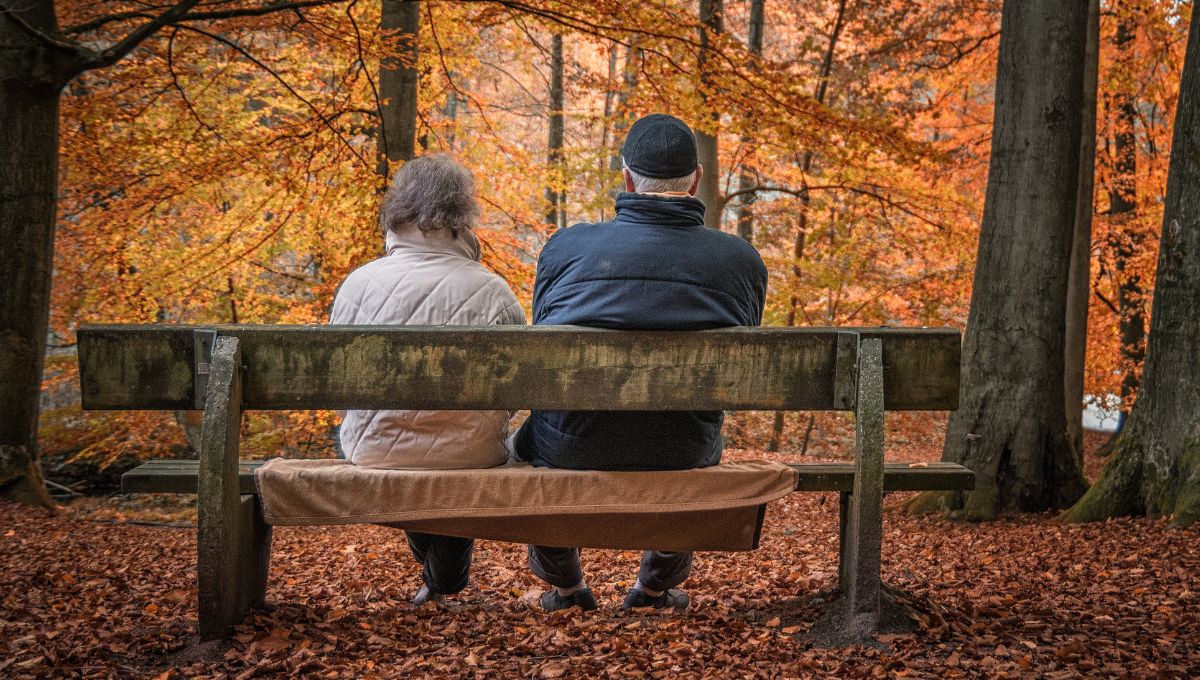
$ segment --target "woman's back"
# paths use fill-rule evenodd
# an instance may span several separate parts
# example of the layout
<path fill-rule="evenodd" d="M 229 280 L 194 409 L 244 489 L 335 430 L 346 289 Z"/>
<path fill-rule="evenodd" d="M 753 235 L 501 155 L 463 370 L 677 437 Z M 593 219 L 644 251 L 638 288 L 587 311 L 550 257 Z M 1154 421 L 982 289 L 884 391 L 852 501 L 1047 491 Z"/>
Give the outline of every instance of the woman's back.
<path fill-rule="evenodd" d="M 525 324 L 525 314 L 506 282 L 477 262 L 478 246 L 471 231 L 411 229 L 400 234 L 390 231 L 386 234 L 387 255 L 352 272 L 336 294 L 330 324 L 451 325 Z M 348 411 L 339 432 L 343 456 L 363 467 L 440 469 L 488 467 L 502 464 L 508 456 L 504 445 L 509 415 L 507 411 Z"/>

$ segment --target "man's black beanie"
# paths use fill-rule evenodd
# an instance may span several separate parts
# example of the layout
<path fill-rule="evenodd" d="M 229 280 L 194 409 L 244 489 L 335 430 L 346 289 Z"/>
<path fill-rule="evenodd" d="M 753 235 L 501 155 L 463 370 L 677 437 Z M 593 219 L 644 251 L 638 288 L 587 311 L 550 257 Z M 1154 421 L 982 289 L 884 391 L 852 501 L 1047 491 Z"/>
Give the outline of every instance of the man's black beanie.
<path fill-rule="evenodd" d="M 681 119 L 665 114 L 651 114 L 636 121 L 630 128 L 621 150 L 622 157 L 629 168 L 638 174 L 648 178 L 665 179 L 684 177 L 695 171 L 698 163 L 697 148 L 694 133 Z"/>

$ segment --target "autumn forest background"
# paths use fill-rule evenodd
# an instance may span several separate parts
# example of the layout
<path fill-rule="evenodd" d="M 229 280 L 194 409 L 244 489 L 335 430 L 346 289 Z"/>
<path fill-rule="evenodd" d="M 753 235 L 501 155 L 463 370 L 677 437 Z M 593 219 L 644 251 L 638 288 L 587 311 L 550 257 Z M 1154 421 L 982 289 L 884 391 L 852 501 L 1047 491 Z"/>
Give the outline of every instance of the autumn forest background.
<path fill-rule="evenodd" d="M 417 37 L 379 32 L 380 3 L 313 3 L 261 17 L 180 25 L 151 38 L 113 69 L 85 73 L 68 86 L 63 100 L 62 159 L 53 298 L 49 392 L 73 379 L 69 350 L 80 323 L 324 323 L 335 288 L 350 270 L 381 253 L 376 211 L 387 167 L 378 162 L 381 117 L 411 126 L 381 101 L 380 62 L 395 50 L 416 58 L 415 153 L 450 152 L 472 167 L 478 181 L 485 260 L 528 302 L 536 253 L 554 226 L 611 216 L 623 127 L 642 112 L 672 111 L 718 140 L 714 225 L 753 241 L 771 270 L 767 325 L 965 325 L 989 154 L 999 10 L 996 2 L 727 2 L 705 33 L 694 3 L 425 3 L 416 14 Z M 1085 394 L 1109 410 L 1128 403 L 1136 388 L 1156 253 L 1171 129 L 1187 25 L 1180 2 L 1135 0 L 1104 7 Z M 45 414 L 46 454 L 83 452 L 84 457 L 153 456 L 181 443 L 174 430 L 143 421 L 157 416 L 81 414 L 71 406 Z M 307 454 L 328 445 L 328 415 L 295 414 L 289 421 L 261 425 L 264 455 L 281 445 Z M 774 417 L 746 417 L 746 446 L 765 446 L 773 441 Z M 61 24 L 86 26 L 94 3 L 64 4 Z M 807 416 L 783 421 L 782 446 L 802 445 Z M 96 29 L 97 39 L 119 36 L 125 25 L 114 20 Z"/>
<path fill-rule="evenodd" d="M 305 602 L 330 571 L 394 560 L 404 580 L 389 590 L 352 580 L 334 600 L 257 615 L 230 649 L 173 658 L 189 634 L 189 586 L 150 596 L 150 583 L 191 567 L 187 531 L 150 549 L 157 535 L 108 531 L 129 522 L 185 523 L 195 518 L 187 499 L 113 497 L 120 473 L 143 459 L 195 457 L 196 412 L 84 412 L 79 405 L 76 329 L 87 323 L 325 324 L 336 288 L 351 270 L 383 254 L 378 205 L 392 171 L 417 154 L 448 153 L 474 171 L 484 264 L 506 279 L 528 310 L 537 252 L 556 228 L 611 217 L 620 179 L 619 146 L 631 121 L 652 111 L 679 115 L 698 131 L 708 226 L 742 236 L 760 251 L 770 275 L 764 326 L 946 326 L 967 330 L 974 288 L 996 301 L 1032 271 L 1019 257 L 980 273 L 1006 238 L 1030 254 L 1058 247 L 1001 224 L 1006 165 L 995 153 L 994 122 L 1022 81 L 1053 80 L 1053 57 L 1014 52 L 1018 75 L 1001 70 L 1001 17 L 1020 0 L 647 0 L 642 2 L 319 0 L 240 1 L 0 0 L 0 114 L 9 122 L 6 174 L 56 189 L 26 202 L 52 217 L 53 247 L 29 237 L 34 219 L 12 228 L 0 279 L 19 282 L 41 255 L 52 272 L 45 368 L 39 394 L 34 460 L 65 516 L 0 505 L 0 548 L 11 582 L 45 594 L 0 600 L 11 657 L 0 673 L 62 671 L 278 673 L 335 669 L 355 678 L 378 671 L 370 657 L 391 644 L 416 645 L 404 672 L 537 675 L 674 673 L 722 666 L 769 677 L 785 662 L 802 674 L 1081 677 L 1092 673 L 1179 677 L 1200 671 L 1196 527 L 1200 501 L 1200 445 L 1192 413 L 1187 447 L 1151 435 L 1171 392 L 1149 398 L 1125 446 L 1108 431 L 1126 423 L 1143 387 L 1164 221 L 1171 223 L 1168 173 L 1178 173 L 1176 202 L 1200 192 L 1200 174 L 1171 167 L 1184 81 L 1193 3 L 1182 0 L 1109 0 L 1073 3 L 1082 32 L 1049 40 L 1076 50 L 1083 93 L 1061 105 L 1077 119 L 1078 189 L 1069 196 L 1075 251 L 1057 264 L 1068 317 L 1053 330 L 1065 386 L 1065 439 L 1041 442 L 1045 471 L 1033 496 L 1004 471 L 981 472 L 993 497 L 890 496 L 884 578 L 905 588 L 923 617 L 921 634 L 855 659 L 793 647 L 775 656 L 813 617 L 778 604 L 780 588 L 806 593 L 832 581 L 830 541 L 813 543 L 804 530 L 835 531 L 825 499 L 791 497 L 781 504 L 792 519 L 744 564 L 727 555 L 712 557 L 695 622 L 531 621 L 522 610 L 488 612 L 505 624 L 495 630 L 469 608 L 416 618 L 403 601 L 415 581 L 403 552 L 376 526 L 357 541 L 324 529 L 282 540 L 280 600 Z M 724 432 L 733 457 L 848 459 L 854 423 L 838 414 L 731 413 Z M 333 457 L 335 413 L 300 411 L 246 413 L 242 456 Z M 954 433 L 981 431 L 983 416 L 916 413 L 888 415 L 888 460 L 973 460 Z M 525 592 L 531 583 L 516 552 L 491 546 L 480 556 L 479 602 Z M 144 584 L 72 575 L 61 553 L 88 554 L 99 549 L 105 569 L 146 573 Z M 1039 418 L 964 388 L 964 403 L 1010 425 Z M 1108 465 L 1110 485 L 1092 493 L 1069 520 L 1138 516 L 1078 527 L 1056 522 Z M 96 642 L 81 601 L 110 606 L 116 641 Z M 1143 471 L 1155 446 L 1173 447 L 1168 482 Z M 623 659 L 623 647 L 662 643 L 674 650 L 661 658 Z M 52 138 L 57 176 L 12 158 L 49 156 Z M 26 324 L 9 288 L 4 329 Z M 1195 286 L 1172 298 L 1175 310 L 1200 307 Z M 1179 323 L 1159 335 L 1196 339 L 1200 325 Z M 988 365 L 968 334 L 963 364 Z M 991 385 L 1026 384 L 992 364 Z M 0 201 L 14 225 L 19 191 Z M 717 651 L 689 647 L 699 631 Z M 76 521 L 90 521 L 102 534 L 75 532 Z M 313 549 L 333 555 L 319 565 L 304 556 Z M 601 581 L 619 567 L 606 562 L 595 567 Z M 743 588 L 731 603 L 719 594 Z"/>

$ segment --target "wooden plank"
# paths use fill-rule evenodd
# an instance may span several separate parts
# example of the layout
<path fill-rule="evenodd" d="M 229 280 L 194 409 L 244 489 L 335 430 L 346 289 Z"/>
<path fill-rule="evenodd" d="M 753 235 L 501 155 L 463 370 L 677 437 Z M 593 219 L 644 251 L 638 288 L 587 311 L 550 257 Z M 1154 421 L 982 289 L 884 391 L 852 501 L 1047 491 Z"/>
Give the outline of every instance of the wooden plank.
<path fill-rule="evenodd" d="M 518 327 L 215 326 L 220 335 L 238 337 L 245 367 L 244 407 L 249 409 L 376 408 L 461 409 L 518 408 L 620 410 L 760 409 L 765 410 L 835 410 L 835 370 L 838 332 L 855 332 L 884 341 L 885 397 L 889 410 L 943 410 L 957 407 L 960 335 L 953 329 L 736 328 L 694 332 L 624 331 L 547 326 Z M 187 408 L 191 400 L 192 326 L 90 326 L 79 329 L 84 408 Z M 168 381 L 155 372 L 166 366 L 179 375 Z"/>
<path fill-rule="evenodd" d="M 903 491 L 969 490 L 974 488 L 974 472 L 958 464 L 935 462 L 913 467 L 906 463 L 889 463 L 884 466 L 884 490 L 888 492 Z M 152 460 L 125 473 L 122 478 L 122 491 L 126 493 L 196 493 L 199 462 L 194 460 Z M 799 463 L 790 465 L 797 473 L 796 492 L 849 492 L 853 489 L 854 467 L 853 463 Z M 239 464 L 239 485 L 241 494 L 256 494 L 253 472 L 263 461 L 250 461 Z"/>
<path fill-rule="evenodd" d="M 834 378 L 834 403 L 837 408 L 844 409 L 853 409 L 855 401 L 858 351 L 860 336 L 857 332 L 839 332 L 837 338 Z"/>
<path fill-rule="evenodd" d="M 194 380 L 194 340 L 191 328 L 179 326 L 139 326 L 135 332 L 127 326 L 91 326 L 78 334 L 81 397 L 84 409 L 151 409 L 164 410 L 193 409 L 196 402 Z"/>
<path fill-rule="evenodd" d="M 177 493 L 192 494 L 196 493 L 199 468 L 199 461 L 191 460 L 170 461 L 166 460 L 150 461 L 124 473 L 121 482 L 121 490 L 125 493 Z M 238 476 L 239 494 L 257 494 L 254 479 L 254 470 L 261 465 L 262 461 L 240 462 Z"/>

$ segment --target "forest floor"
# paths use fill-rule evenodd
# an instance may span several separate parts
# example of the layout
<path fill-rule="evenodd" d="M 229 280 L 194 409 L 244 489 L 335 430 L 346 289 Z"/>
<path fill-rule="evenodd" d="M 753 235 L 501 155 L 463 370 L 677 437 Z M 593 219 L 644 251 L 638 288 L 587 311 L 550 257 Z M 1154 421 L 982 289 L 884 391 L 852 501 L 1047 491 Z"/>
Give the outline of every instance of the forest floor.
<path fill-rule="evenodd" d="M 602 608 L 598 612 L 545 614 L 526 605 L 542 586 L 526 569 L 523 547 L 481 541 L 470 587 L 443 606 L 415 610 L 408 603 L 420 580 L 401 533 L 376 526 L 276 529 L 268 597 L 275 609 L 254 614 L 230 642 L 198 645 L 195 640 L 194 510 L 186 497 L 157 496 L 93 498 L 72 502 L 58 514 L 0 503 L 0 677 L 262 677 L 671 677 L 1200 677 L 1200 528 L 1168 529 L 1162 520 L 1125 519 L 1083 526 L 1059 526 L 1051 514 L 1018 516 L 983 524 L 889 514 L 885 519 L 884 578 L 906 593 L 920 620 L 918 633 L 882 638 L 888 648 L 819 649 L 802 637 L 821 611 L 818 591 L 834 586 L 836 566 L 836 494 L 794 494 L 770 507 L 761 548 L 753 553 L 701 554 L 686 586 L 694 605 L 684 614 L 626 614 L 616 608 L 635 574 L 637 554 L 606 551 L 585 552 L 585 568 Z M 912 437 L 890 429 L 889 460 L 913 461 L 939 458 L 940 427 Z M 728 458 L 770 458 L 761 451 L 734 450 Z M 1106 435 L 1089 433 L 1089 450 L 1094 450 Z M 1093 477 L 1103 462 L 1090 456 L 1087 468 Z"/>

